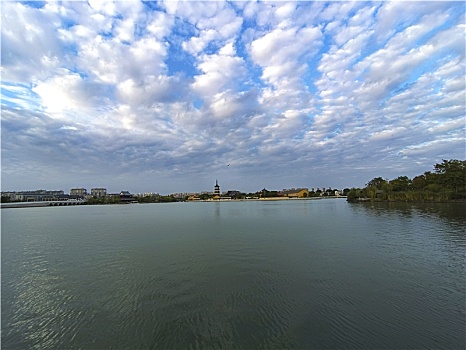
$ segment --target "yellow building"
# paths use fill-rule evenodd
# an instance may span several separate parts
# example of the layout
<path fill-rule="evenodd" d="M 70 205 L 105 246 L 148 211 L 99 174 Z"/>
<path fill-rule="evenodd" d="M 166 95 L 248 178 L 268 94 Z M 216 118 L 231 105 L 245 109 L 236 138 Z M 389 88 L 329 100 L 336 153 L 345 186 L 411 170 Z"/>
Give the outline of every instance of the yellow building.
<path fill-rule="evenodd" d="M 298 189 L 292 188 L 294 189 L 290 189 L 284 190 L 281 192 L 281 196 L 282 195 L 289 198 L 308 198 L 309 196 L 309 192 L 307 188 L 296 188 Z"/>

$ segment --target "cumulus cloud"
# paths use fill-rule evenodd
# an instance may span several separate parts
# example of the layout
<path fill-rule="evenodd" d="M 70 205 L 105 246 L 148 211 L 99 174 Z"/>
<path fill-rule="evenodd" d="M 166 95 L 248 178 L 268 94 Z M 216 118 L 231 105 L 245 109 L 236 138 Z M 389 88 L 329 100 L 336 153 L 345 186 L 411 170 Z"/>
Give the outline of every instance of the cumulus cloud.
<path fill-rule="evenodd" d="M 92 107 L 93 89 L 92 85 L 86 84 L 79 74 L 74 73 L 64 70 L 61 75 L 57 75 L 39 83 L 31 89 L 32 91 L 39 95 L 42 101 L 42 106 L 49 114 L 54 115 L 59 114 L 67 110 L 74 110 L 81 109 L 89 111 L 89 108 Z"/>
<path fill-rule="evenodd" d="M 273 84 L 278 84 L 279 80 L 285 77 L 292 77 L 297 74 L 304 73 L 302 69 L 306 69 L 306 65 L 300 62 L 300 57 L 307 54 L 320 44 L 321 36 L 321 31 L 317 28 L 301 28 L 303 29 L 292 28 L 285 30 L 278 28 L 251 42 L 250 48 L 251 52 L 251 56 L 255 63 L 263 68 L 263 72 L 262 79 Z"/>
<path fill-rule="evenodd" d="M 241 79 L 245 72 L 243 65 L 243 59 L 236 56 L 232 43 L 229 43 L 220 50 L 218 54 L 206 55 L 200 57 L 197 67 L 203 74 L 195 76 L 192 88 L 198 92 L 202 96 L 212 96 L 223 91 L 225 89 L 234 87 L 236 80 L 242 80 Z"/>
<path fill-rule="evenodd" d="M 61 49 L 60 43 L 56 35 L 57 23 L 60 23 L 60 17 L 55 13 L 47 11 L 44 9 L 34 9 L 22 3 L 5 2 L 2 6 L 2 54 L 1 58 L 2 68 L 2 80 L 23 83 L 29 83 L 36 80 L 48 77 L 50 71 L 60 67 Z"/>
<path fill-rule="evenodd" d="M 35 3 L 9 2 L 2 4 L 2 85 L 2 182 L 10 189 L 42 187 L 93 186 L 97 178 L 100 186 L 120 186 L 133 179 L 140 184 L 133 191 L 154 191 L 158 192 L 208 190 L 194 186 L 211 182 L 211 178 L 222 177 L 222 186 L 246 190 L 290 186 L 322 187 L 359 186 L 368 181 L 364 176 L 399 176 L 394 164 L 416 176 L 441 159 L 464 158 L 465 65 L 464 6 L 454 2 L 223 2 L 162 1 L 157 3 L 113 1 Z M 35 169 L 42 169 L 44 177 L 33 176 Z"/>

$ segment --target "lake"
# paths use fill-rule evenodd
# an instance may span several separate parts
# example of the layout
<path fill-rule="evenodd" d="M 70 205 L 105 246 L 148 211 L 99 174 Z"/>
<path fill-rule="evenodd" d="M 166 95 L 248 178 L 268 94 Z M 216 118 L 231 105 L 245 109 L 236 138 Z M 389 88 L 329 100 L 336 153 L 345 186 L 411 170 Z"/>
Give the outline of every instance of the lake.
<path fill-rule="evenodd" d="M 2 349 L 100 349 L 231 348 L 382 349 L 464 349 L 466 345 L 466 289 L 465 285 L 466 203 L 422 204 L 388 203 L 348 203 L 342 199 L 312 200 L 217 202 L 28 208 L 1 210 L 2 264 L 2 332 Z"/>

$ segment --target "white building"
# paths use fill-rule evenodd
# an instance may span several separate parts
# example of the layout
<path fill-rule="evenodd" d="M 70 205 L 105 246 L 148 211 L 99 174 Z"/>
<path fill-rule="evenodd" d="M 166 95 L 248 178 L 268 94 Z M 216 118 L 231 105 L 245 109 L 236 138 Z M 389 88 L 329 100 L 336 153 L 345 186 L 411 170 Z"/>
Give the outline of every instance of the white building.
<path fill-rule="evenodd" d="M 70 195 L 80 196 L 84 196 L 87 195 L 87 190 L 84 188 L 72 188 L 74 189 L 70 189 Z"/>
<path fill-rule="evenodd" d="M 107 192 L 106 188 L 92 188 L 91 191 L 91 196 L 98 198 L 106 197 L 107 193 Z"/>

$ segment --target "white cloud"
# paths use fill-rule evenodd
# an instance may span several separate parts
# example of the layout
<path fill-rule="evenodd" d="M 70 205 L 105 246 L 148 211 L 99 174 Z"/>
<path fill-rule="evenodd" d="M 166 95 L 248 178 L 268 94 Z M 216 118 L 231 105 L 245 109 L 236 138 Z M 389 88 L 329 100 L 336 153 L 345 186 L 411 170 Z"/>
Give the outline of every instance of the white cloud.
<path fill-rule="evenodd" d="M 238 34 L 243 22 L 242 18 L 237 16 L 231 5 L 223 1 L 207 2 L 200 2 L 198 3 L 190 2 L 167 1 L 163 3 L 168 13 L 184 20 L 193 25 L 196 29 L 198 35 L 192 37 L 183 43 L 182 47 L 191 54 L 195 56 L 199 54 L 211 43 L 215 41 L 227 41 L 233 38 Z"/>
<path fill-rule="evenodd" d="M 85 83 L 79 75 L 64 70 L 62 75 L 56 76 L 38 84 L 31 90 L 39 95 L 42 100 L 42 104 L 46 111 L 52 115 L 57 115 L 61 118 L 61 114 L 67 110 L 82 109 L 85 111 L 89 111 L 89 103 L 92 95 L 88 94 Z"/>
<path fill-rule="evenodd" d="M 147 29 L 150 34 L 155 36 L 155 38 L 159 40 L 163 40 L 165 36 L 168 36 L 174 24 L 174 18 L 162 12 L 155 12 L 152 19 L 148 24 Z"/>
<path fill-rule="evenodd" d="M 122 42 L 132 42 L 134 39 L 135 23 L 133 19 L 131 18 L 127 18 L 129 19 L 122 20 L 118 20 L 115 27 L 114 31 L 116 39 Z"/>
<path fill-rule="evenodd" d="M 460 150 L 457 154 L 461 160 L 464 156 L 464 138 L 446 138 L 444 139 L 424 142 L 419 144 L 413 145 L 408 146 L 400 151 L 400 154 L 406 156 L 427 157 L 429 158 L 433 156 L 441 158 L 443 154 L 449 154 L 449 151 L 453 149 Z"/>
<path fill-rule="evenodd" d="M 385 2 L 380 8 L 377 13 L 376 19 L 375 34 L 376 39 L 380 42 L 383 42 L 394 35 L 398 31 L 401 26 L 409 26 L 423 16 L 431 14 L 438 11 L 445 12 L 446 5 L 440 1 L 438 2 L 434 1 L 416 2 L 392 1 L 394 2 Z"/>
<path fill-rule="evenodd" d="M 332 2 L 324 9 L 320 15 L 321 20 L 329 21 L 337 19 L 337 20 L 347 18 L 350 12 L 359 6 L 358 2 L 354 1 L 355 2 L 343 2 Z"/>
<path fill-rule="evenodd" d="M 251 43 L 251 55 L 256 64 L 263 66 L 268 66 L 285 62 L 289 60 L 295 60 L 308 52 L 313 50 L 316 46 L 320 45 L 321 33 L 317 27 L 313 27 L 299 29 L 293 28 L 284 30 L 279 28 L 272 31 L 257 39 Z"/>
<path fill-rule="evenodd" d="M 36 10 L 21 3 L 6 2 L 2 4 L 1 18 L 2 24 L 1 28 L 2 42 L 2 79 L 9 81 L 14 81 L 23 83 L 27 83 L 49 76 L 50 69 L 59 68 L 57 57 L 61 59 L 61 46 L 55 35 L 57 26 L 60 22 L 59 17 L 54 13 L 47 12 L 43 10 Z"/>
<path fill-rule="evenodd" d="M 465 9 L 456 3 L 438 2 L 379 3 L 349 2 L 162 2 L 155 6 L 141 2 L 90 2 L 48 2 L 39 9 L 24 3 L 3 3 L 2 8 L 2 154 L 8 165 L 14 158 L 25 170 L 31 162 L 38 167 L 42 161 L 50 168 L 74 160 L 73 166 L 87 167 L 95 175 L 105 167 L 124 179 L 131 173 L 178 177 L 188 173 L 195 177 L 206 177 L 222 168 L 224 159 L 228 159 L 238 180 L 244 176 L 255 185 L 264 178 L 261 188 L 270 180 L 289 178 L 289 167 L 294 168 L 293 177 L 304 179 L 317 164 L 325 175 L 320 181 L 344 181 L 345 174 L 357 163 L 362 175 L 374 169 L 393 173 L 392 164 L 408 167 L 422 157 L 423 161 L 456 158 L 464 153 L 464 61 L 464 15 L 457 12 Z M 13 184 L 15 169 L 6 169 L 7 181 Z M 64 141 L 58 145 L 51 145 L 56 138 Z M 345 187 L 361 184 L 344 182 Z"/>
<path fill-rule="evenodd" d="M 407 129 L 405 127 L 399 126 L 401 127 L 396 127 L 373 133 L 369 139 L 371 141 L 392 140 L 399 137 L 405 133 Z"/>
<path fill-rule="evenodd" d="M 203 74 L 195 76 L 195 80 L 192 86 L 193 90 L 194 90 L 203 97 L 207 98 L 221 92 L 226 89 L 234 87 L 236 82 L 240 80 L 245 71 L 243 59 L 237 56 L 232 43 L 227 43 L 219 52 L 219 54 L 208 55 L 204 55 L 199 58 L 198 68 Z"/>
<path fill-rule="evenodd" d="M 210 102 L 208 108 L 214 118 L 226 121 L 225 125 L 229 128 L 228 133 L 235 129 L 244 127 L 250 118 L 258 112 L 259 108 L 257 102 L 257 97 L 255 93 L 239 93 L 235 94 L 230 91 L 216 94 Z"/>
<path fill-rule="evenodd" d="M 92 9 L 103 14 L 103 15 L 112 17 L 116 15 L 117 13 L 116 8 L 116 4 L 115 2 L 94 0 L 89 0 L 89 4 Z"/>
<path fill-rule="evenodd" d="M 264 89 L 260 101 L 274 111 L 271 115 L 271 124 L 278 127 L 283 123 L 275 121 L 277 117 L 287 109 L 305 110 L 309 108 L 313 99 L 304 83 L 303 78 L 307 73 L 308 67 L 306 60 L 311 58 L 321 44 L 322 36 L 321 31 L 315 27 L 307 27 L 299 29 L 295 28 L 284 29 L 276 28 L 254 40 L 249 47 L 251 57 L 254 63 L 262 68 L 261 80 L 272 87 Z M 295 132 L 301 132 L 298 126 Z"/>
<path fill-rule="evenodd" d="M 429 128 L 428 131 L 432 133 L 438 133 L 436 134 L 448 132 L 454 130 L 462 129 L 465 130 L 466 122 L 463 116 L 460 117 L 455 119 L 437 123 L 438 124 L 434 126 Z"/>

